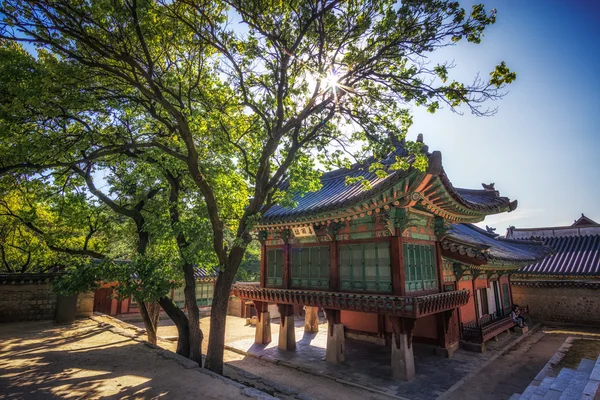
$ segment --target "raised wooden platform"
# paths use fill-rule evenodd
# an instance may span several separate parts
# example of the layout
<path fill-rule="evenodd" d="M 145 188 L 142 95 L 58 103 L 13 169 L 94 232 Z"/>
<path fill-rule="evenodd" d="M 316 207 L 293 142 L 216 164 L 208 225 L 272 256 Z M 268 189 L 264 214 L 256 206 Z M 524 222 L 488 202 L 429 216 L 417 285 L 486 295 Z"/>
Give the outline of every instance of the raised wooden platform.
<path fill-rule="evenodd" d="M 271 303 L 300 305 L 318 307 L 326 309 L 355 311 L 373 313 L 409 318 L 417 318 L 455 309 L 468 303 L 469 295 L 468 290 L 461 290 L 413 297 L 369 294 L 362 294 L 342 292 L 312 291 L 288 289 L 259 288 L 254 285 L 240 284 L 234 284 L 231 291 L 238 297 L 251 300 Z"/>

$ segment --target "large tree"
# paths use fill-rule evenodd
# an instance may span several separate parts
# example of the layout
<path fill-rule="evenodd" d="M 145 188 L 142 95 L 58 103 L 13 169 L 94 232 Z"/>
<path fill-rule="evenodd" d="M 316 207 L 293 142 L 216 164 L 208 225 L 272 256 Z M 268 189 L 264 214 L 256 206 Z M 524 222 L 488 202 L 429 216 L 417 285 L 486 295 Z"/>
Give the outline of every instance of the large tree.
<path fill-rule="evenodd" d="M 98 102 L 110 101 L 114 108 L 134 109 L 140 120 L 134 135 L 119 136 L 112 145 L 96 139 L 87 151 L 38 159 L 33 155 L 0 165 L 0 173 L 82 162 L 119 147 L 156 150 L 184 165 L 206 207 L 219 272 L 213 304 L 206 368 L 222 373 L 225 316 L 230 288 L 260 216 L 275 203 L 288 203 L 291 194 L 318 188 L 318 160 L 326 166 L 347 164 L 345 153 L 359 159 L 372 155 L 380 159 L 404 138 L 411 121 L 408 107 L 422 106 L 433 112 L 443 106 L 484 116 L 494 113 L 483 102 L 501 98 L 500 88 L 517 77 L 502 62 L 486 77 L 476 77 L 470 84 L 451 79 L 451 63 L 429 64 L 429 55 L 437 49 L 463 41 L 479 43 L 486 28 L 495 22 L 496 10 L 488 12 L 479 4 L 467 12 L 456 2 L 444 0 L 386 1 L 352 1 L 324 0 L 267 2 L 263 1 L 137 0 L 106 1 L 38 0 L 3 0 L 0 12 L 5 16 L 0 35 L 6 40 L 32 43 L 62 61 L 88 72 L 89 77 L 80 83 L 80 92 L 93 95 Z M 426 159 L 418 143 L 406 143 L 417 168 L 425 168 Z M 406 159 L 399 158 L 392 168 L 407 168 Z M 382 165 L 375 164 L 378 174 L 387 174 Z M 96 124 L 110 125 L 117 122 L 92 120 Z M 358 150 L 352 143 L 364 144 Z"/>

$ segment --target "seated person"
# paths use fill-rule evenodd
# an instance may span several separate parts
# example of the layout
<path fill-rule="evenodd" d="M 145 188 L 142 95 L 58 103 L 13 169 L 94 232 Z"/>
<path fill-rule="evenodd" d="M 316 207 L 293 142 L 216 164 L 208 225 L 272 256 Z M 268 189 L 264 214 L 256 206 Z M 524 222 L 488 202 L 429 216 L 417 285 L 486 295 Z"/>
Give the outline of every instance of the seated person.
<path fill-rule="evenodd" d="M 525 321 L 524 323 L 524 318 L 521 314 L 521 312 L 518 306 L 519 305 L 514 304 L 513 307 L 511 314 L 511 318 L 513 322 L 517 323 L 520 328 L 522 328 L 526 326 Z"/>

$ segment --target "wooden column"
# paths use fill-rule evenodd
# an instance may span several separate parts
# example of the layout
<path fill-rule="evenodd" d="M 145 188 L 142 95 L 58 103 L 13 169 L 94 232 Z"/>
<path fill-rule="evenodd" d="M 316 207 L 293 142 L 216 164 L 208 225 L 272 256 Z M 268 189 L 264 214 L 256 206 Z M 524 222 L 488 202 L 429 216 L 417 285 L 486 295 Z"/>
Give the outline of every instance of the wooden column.
<path fill-rule="evenodd" d="M 396 229 L 396 236 L 391 237 L 390 250 L 391 271 L 392 277 L 393 294 L 397 296 L 402 296 L 405 294 L 404 271 L 404 267 L 403 246 L 401 238 L 398 234 L 400 229 Z"/>
<path fill-rule="evenodd" d="M 265 288 L 266 284 L 266 280 L 267 270 L 266 266 L 267 264 L 267 253 L 266 244 L 263 242 L 261 245 L 261 249 L 260 270 L 260 288 Z"/>
<path fill-rule="evenodd" d="M 332 242 L 330 242 L 330 266 L 329 287 L 331 291 L 339 291 L 340 287 L 340 265 L 339 248 L 339 244 L 336 239 L 336 235 L 334 233 L 332 236 Z"/>
<path fill-rule="evenodd" d="M 477 276 L 474 275 L 472 281 L 473 293 L 475 308 L 476 319 L 476 323 L 477 327 L 480 327 L 480 320 L 481 316 L 479 314 L 479 303 L 477 293 L 476 284 Z"/>
<path fill-rule="evenodd" d="M 286 238 L 283 250 L 283 272 L 282 283 L 283 288 L 288 289 L 291 287 L 291 246 L 288 238 Z"/>
<path fill-rule="evenodd" d="M 444 277 L 443 276 L 443 262 L 441 254 L 441 249 L 440 242 L 436 240 L 435 245 L 435 254 L 437 267 L 438 277 L 438 289 L 440 293 L 443 292 Z"/>

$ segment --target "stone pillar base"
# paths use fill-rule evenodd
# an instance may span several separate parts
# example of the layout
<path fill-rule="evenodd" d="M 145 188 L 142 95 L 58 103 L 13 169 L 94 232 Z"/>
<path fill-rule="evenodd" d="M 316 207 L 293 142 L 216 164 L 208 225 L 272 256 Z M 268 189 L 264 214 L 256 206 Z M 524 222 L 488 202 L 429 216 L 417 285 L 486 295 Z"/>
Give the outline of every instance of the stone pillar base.
<path fill-rule="evenodd" d="M 271 342 L 271 333 L 270 316 L 270 312 L 261 312 L 260 317 L 256 324 L 255 339 L 255 344 L 267 344 Z"/>
<path fill-rule="evenodd" d="M 305 332 L 315 333 L 319 331 L 318 324 L 319 322 L 318 317 L 318 308 L 314 307 L 306 306 L 305 309 L 305 323 L 304 328 Z"/>
<path fill-rule="evenodd" d="M 465 350 L 474 352 L 479 353 L 484 353 L 485 351 L 485 344 L 481 343 L 475 343 L 463 341 L 461 341 L 460 344 L 460 348 L 461 348 Z"/>
<path fill-rule="evenodd" d="M 451 358 L 453 355 L 455 351 L 459 349 L 459 342 L 457 342 L 445 348 L 441 347 L 435 347 L 435 352 L 436 356 L 447 358 Z"/>
<path fill-rule="evenodd" d="M 391 359 L 392 375 L 394 379 L 405 381 L 410 381 L 414 379 L 415 373 L 415 369 L 413 352 L 413 348 L 408 346 L 408 335 L 399 333 L 397 338 L 395 333 L 393 334 L 391 343 L 392 351 Z M 399 346 L 397 346 L 397 341 L 399 342 Z"/>
<path fill-rule="evenodd" d="M 343 324 L 333 324 L 332 329 L 329 330 L 327 339 L 326 358 L 326 362 L 336 363 L 340 363 L 345 361 L 345 345 L 344 328 Z"/>
<path fill-rule="evenodd" d="M 528 326 L 521 328 L 517 326 L 515 326 L 514 329 L 515 332 L 521 335 L 522 335 L 528 332 Z"/>
<path fill-rule="evenodd" d="M 278 348 L 281 350 L 293 350 L 296 348 L 295 331 L 294 320 L 294 316 L 286 316 L 281 318 L 280 327 L 279 331 Z"/>

